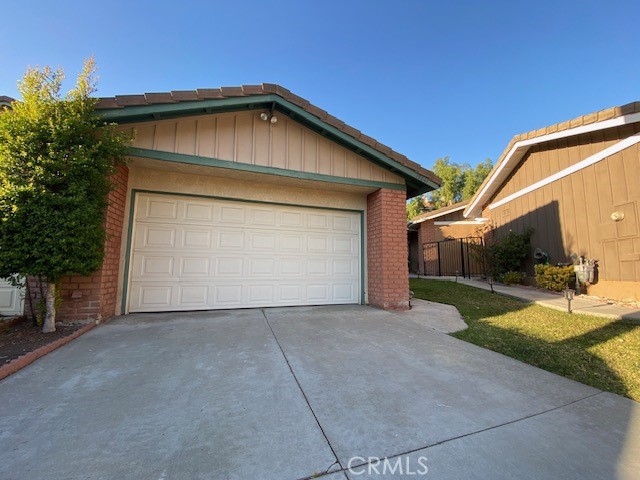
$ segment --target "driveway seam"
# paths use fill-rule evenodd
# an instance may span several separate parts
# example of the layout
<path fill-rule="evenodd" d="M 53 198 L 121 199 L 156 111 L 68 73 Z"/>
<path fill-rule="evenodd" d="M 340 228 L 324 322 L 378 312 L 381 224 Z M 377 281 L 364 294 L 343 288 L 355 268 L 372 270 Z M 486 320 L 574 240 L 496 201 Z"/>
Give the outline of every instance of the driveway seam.
<path fill-rule="evenodd" d="M 393 459 L 405 455 L 411 454 L 450 442 L 482 433 L 513 424 L 551 412 L 558 410 L 605 393 L 604 391 L 600 391 L 572 401 L 565 404 L 532 414 L 500 424 L 453 437 L 437 442 L 403 452 L 378 458 L 381 460 L 386 459 Z M 357 465 L 352 465 L 351 468 L 357 468 L 365 466 L 369 464 L 369 462 L 365 462 Z M 349 472 L 346 468 L 343 472 Z"/>
<path fill-rule="evenodd" d="M 266 323 L 277 345 L 280 350 L 285 361 L 306 403 L 330 449 L 336 461 L 332 464 L 328 466 L 326 470 L 322 474 L 324 475 L 329 473 L 344 472 L 345 469 L 341 463 L 337 454 L 330 442 L 328 437 L 317 416 L 311 405 L 309 400 L 300 383 L 289 361 L 287 356 L 274 331 L 263 308 L 260 310 L 264 317 Z M 329 472 L 330 468 L 338 463 L 339 469 L 334 472 Z M 317 475 L 312 475 L 308 477 L 303 477 L 303 479 L 317 477 Z"/>

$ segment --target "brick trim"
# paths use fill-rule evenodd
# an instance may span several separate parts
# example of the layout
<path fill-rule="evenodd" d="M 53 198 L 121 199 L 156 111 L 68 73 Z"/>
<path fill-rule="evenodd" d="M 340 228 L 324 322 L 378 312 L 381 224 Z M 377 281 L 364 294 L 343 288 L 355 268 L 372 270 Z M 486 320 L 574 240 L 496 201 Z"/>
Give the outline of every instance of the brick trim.
<path fill-rule="evenodd" d="M 391 310 L 405 310 L 409 308 L 408 259 L 408 250 L 406 236 L 406 200 L 404 191 L 380 189 L 367 196 L 367 252 L 368 274 L 368 299 L 370 305 Z"/>

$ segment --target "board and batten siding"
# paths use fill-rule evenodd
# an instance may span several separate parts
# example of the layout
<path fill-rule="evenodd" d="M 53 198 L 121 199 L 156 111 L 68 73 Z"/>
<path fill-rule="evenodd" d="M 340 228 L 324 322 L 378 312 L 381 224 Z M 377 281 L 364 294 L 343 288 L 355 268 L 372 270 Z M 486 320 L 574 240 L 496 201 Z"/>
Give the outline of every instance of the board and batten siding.
<path fill-rule="evenodd" d="M 628 282 L 640 282 L 640 233 L 638 211 L 640 204 L 640 146 L 635 144 L 598 162 L 489 210 L 498 237 L 509 230 L 522 231 L 527 227 L 533 227 L 532 248 L 540 247 L 550 254 L 552 263 L 568 261 L 572 253 L 599 260 L 599 281 Z M 532 147 L 508 179 L 485 206 L 489 206 L 599 152 L 640 131 L 640 124 L 633 124 L 540 144 Z M 625 213 L 624 221 L 614 222 L 610 215 L 616 211 Z"/>
<path fill-rule="evenodd" d="M 278 120 L 275 124 L 260 119 L 260 115 L 264 110 L 205 115 L 128 125 L 127 129 L 134 133 L 133 147 L 191 155 L 262 166 L 355 179 L 384 182 L 404 185 L 404 179 L 314 132 L 282 114 L 275 112 Z"/>

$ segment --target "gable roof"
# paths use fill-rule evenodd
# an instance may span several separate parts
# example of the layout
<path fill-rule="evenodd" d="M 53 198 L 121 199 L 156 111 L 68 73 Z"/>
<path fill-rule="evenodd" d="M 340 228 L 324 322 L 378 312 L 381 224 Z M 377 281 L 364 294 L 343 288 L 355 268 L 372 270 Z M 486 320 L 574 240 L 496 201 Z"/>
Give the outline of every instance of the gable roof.
<path fill-rule="evenodd" d="M 235 87 L 229 87 L 128 95 L 100 98 L 96 108 L 105 119 L 119 123 L 127 123 L 178 117 L 182 116 L 261 108 L 278 110 L 318 133 L 352 150 L 358 154 L 404 178 L 407 185 L 407 196 L 412 197 L 440 187 L 441 180 L 432 172 L 385 145 L 370 137 L 279 85 L 266 83 L 259 85 L 246 85 Z"/>
<path fill-rule="evenodd" d="M 465 218 L 481 216 L 482 207 L 488 202 L 517 166 L 532 146 L 540 143 L 633 123 L 640 122 L 640 102 L 633 102 L 628 104 L 595 112 L 543 128 L 514 136 L 509 143 L 492 170 L 469 202 L 463 214 Z"/>
<path fill-rule="evenodd" d="M 421 223 L 425 221 L 430 220 L 452 213 L 462 210 L 468 205 L 468 201 L 466 200 L 439 209 L 423 213 L 413 218 L 410 222 L 410 224 L 416 224 Z"/>

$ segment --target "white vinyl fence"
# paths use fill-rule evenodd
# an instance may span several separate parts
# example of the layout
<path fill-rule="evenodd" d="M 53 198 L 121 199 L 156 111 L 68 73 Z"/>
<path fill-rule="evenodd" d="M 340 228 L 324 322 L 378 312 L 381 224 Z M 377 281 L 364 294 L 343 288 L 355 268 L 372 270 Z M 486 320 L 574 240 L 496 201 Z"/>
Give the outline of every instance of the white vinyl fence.
<path fill-rule="evenodd" d="M 0 315 L 7 316 L 23 315 L 24 311 L 24 289 L 19 287 L 13 287 L 10 283 L 3 279 L 0 279 Z"/>

